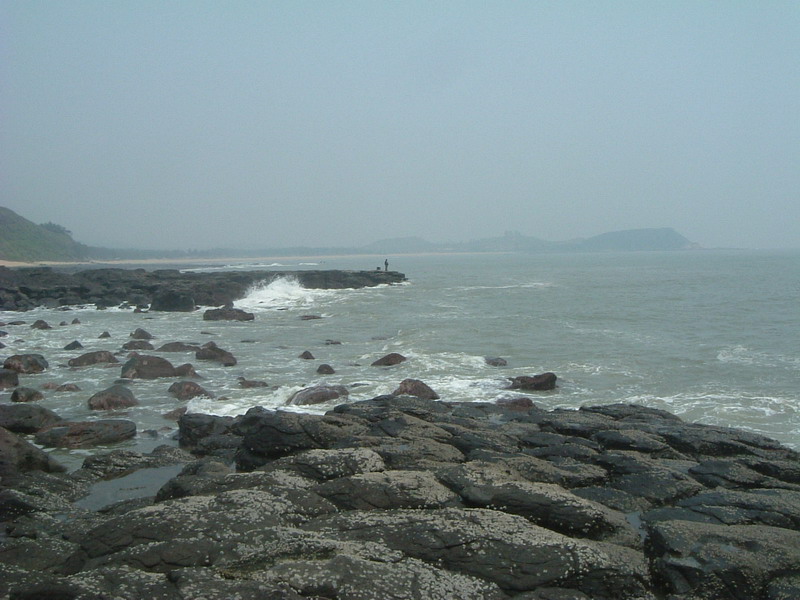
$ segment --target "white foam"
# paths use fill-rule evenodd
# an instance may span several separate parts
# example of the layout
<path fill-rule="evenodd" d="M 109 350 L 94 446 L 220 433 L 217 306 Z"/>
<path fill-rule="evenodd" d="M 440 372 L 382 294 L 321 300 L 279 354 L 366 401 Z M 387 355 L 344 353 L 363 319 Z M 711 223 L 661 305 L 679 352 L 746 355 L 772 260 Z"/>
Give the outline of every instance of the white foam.
<path fill-rule="evenodd" d="M 295 277 L 280 277 L 267 283 L 261 282 L 253 285 L 247 292 L 245 297 L 235 302 L 235 307 L 247 310 L 272 310 L 280 308 L 296 308 L 307 307 L 314 304 L 316 300 L 331 295 L 331 291 L 304 288 Z"/>

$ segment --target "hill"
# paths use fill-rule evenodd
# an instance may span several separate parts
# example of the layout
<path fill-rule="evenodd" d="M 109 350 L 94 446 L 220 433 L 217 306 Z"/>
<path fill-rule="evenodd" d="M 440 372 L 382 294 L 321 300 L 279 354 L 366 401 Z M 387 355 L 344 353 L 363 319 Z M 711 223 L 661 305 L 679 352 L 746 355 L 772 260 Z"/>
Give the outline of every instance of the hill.
<path fill-rule="evenodd" d="M 84 260 L 90 255 L 90 248 L 73 240 L 69 231 L 60 226 L 50 223 L 42 225 L 38 225 L 18 215 L 9 209 L 0 206 L 0 259 L 4 260 L 25 262 L 46 261 L 75 261 Z"/>

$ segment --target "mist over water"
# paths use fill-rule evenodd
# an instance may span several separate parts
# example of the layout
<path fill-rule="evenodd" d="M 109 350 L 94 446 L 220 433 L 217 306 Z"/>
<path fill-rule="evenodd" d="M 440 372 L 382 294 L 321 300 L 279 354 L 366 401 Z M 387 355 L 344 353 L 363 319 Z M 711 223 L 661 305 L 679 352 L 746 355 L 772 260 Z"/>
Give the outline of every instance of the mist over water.
<path fill-rule="evenodd" d="M 158 353 L 176 365 L 190 361 L 204 379 L 198 382 L 216 397 L 189 400 L 188 410 L 223 415 L 241 414 L 254 405 L 324 413 L 341 401 L 310 407 L 285 407 L 290 394 L 304 387 L 324 383 L 348 385 L 351 402 L 392 392 L 405 377 L 422 379 L 446 401 L 490 401 L 518 393 L 505 390 L 509 377 L 552 371 L 560 377 L 556 391 L 528 394 L 542 408 L 630 402 L 668 410 L 689 421 L 746 428 L 800 449 L 800 368 L 799 253 L 695 252 L 562 255 L 455 255 L 390 257 L 390 266 L 407 274 L 408 284 L 353 290 L 307 290 L 288 277 L 254 287 L 235 306 L 255 313 L 255 322 L 203 322 L 201 313 L 135 313 L 119 310 L 74 309 L 67 312 L 40 309 L 27 313 L 0 313 L 0 321 L 24 320 L 27 324 L 2 328 L 9 332 L 0 355 L 37 351 L 48 359 L 51 368 L 43 374 L 21 376 L 21 386 L 38 387 L 47 382 L 79 384 L 82 392 L 46 392 L 41 404 L 70 419 L 106 418 L 86 408 L 88 396 L 113 384 L 120 374 L 120 365 L 71 369 L 65 366 L 68 359 L 91 350 L 119 350 L 138 326 L 155 335 L 154 347 L 173 341 L 204 343 L 212 340 L 238 358 L 234 368 L 197 360 L 192 353 Z M 176 426 L 161 415 L 181 405 L 166 392 L 172 380 L 132 381 L 130 386 L 141 405 L 112 415 L 136 420 L 140 436 L 125 446 L 142 449 L 171 441 Z M 370 269 L 375 258 L 327 259 L 308 268 Z M 370 363 L 389 352 L 400 352 L 410 360 L 390 368 L 370 367 Z M 268 382 L 267 388 L 242 389 L 237 382 L 239 376 Z M 40 317 L 56 327 L 49 331 L 36 331 L 28 326 Z M 323 377 L 315 372 L 320 363 L 329 363 L 337 372 Z M 484 357 L 503 357 L 507 367 L 489 367 Z M 77 338 L 85 350 L 68 352 L 61 348 Z M 55 452 L 62 460 L 77 460 L 82 453 Z M 306 349 L 314 355 L 314 361 L 297 358 Z M 81 324 L 56 326 L 77 317 Z M 97 339 L 107 329 L 112 338 Z M 8 402 L 9 390 L 0 399 Z"/>

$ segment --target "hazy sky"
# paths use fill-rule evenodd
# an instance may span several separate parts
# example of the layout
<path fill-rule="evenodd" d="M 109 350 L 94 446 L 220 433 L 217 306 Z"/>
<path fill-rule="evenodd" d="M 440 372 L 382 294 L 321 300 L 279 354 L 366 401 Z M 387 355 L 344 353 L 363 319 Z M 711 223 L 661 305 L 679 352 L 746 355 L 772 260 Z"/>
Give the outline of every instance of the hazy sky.
<path fill-rule="evenodd" d="M 703 246 L 800 247 L 800 1 L 485 1 L 253 1 L 70 1 L 0 0 L 0 204 L 37 223 L 52 221 L 69 228 L 79 242 L 116 247 L 180 248 L 360 245 L 388 237 L 420 236 L 434 242 L 497 236 L 510 229 L 548 240 L 563 240 L 627 228 L 672 227 Z"/>

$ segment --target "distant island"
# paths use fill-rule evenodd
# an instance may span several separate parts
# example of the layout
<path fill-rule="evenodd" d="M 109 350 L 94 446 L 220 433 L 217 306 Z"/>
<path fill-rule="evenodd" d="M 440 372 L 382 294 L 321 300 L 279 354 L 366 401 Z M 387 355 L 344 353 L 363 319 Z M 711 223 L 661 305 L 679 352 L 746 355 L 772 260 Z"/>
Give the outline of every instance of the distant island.
<path fill-rule="evenodd" d="M 12 262 L 79 262 L 124 260 L 241 258 L 294 256 L 359 255 L 389 255 L 424 253 L 465 253 L 488 252 L 527 253 L 632 251 L 671 251 L 695 249 L 700 247 L 671 228 L 634 229 L 604 233 L 596 236 L 565 241 L 547 241 L 511 230 L 501 236 L 456 243 L 434 243 L 418 237 L 391 238 L 356 247 L 310 247 L 306 246 L 251 249 L 219 248 L 203 250 L 171 250 L 117 249 L 89 246 L 73 240 L 71 232 L 62 226 L 53 223 L 35 224 L 7 208 L 0 207 L 0 260 Z"/>

